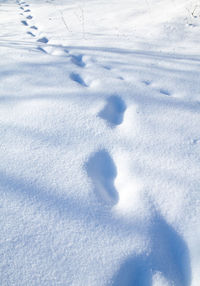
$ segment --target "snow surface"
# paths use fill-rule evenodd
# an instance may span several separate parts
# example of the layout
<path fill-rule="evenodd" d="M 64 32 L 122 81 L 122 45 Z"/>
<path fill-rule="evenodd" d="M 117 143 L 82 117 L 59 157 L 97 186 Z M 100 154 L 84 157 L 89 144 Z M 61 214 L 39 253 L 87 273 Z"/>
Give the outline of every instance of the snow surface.
<path fill-rule="evenodd" d="M 29 286 L 33 285 L 114 286 L 200 286 L 200 75 L 200 17 L 199 2 L 194 0 L 56 0 L 7 0 L 0 0 L 0 193 L 0 285 Z"/>

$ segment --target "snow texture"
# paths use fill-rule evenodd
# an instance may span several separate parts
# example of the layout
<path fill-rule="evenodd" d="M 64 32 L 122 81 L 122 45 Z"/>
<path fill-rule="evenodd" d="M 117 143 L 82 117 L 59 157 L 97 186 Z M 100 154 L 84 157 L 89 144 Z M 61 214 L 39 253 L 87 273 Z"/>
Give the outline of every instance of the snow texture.
<path fill-rule="evenodd" d="M 200 11 L 198 0 L 125 0 L 121 1 L 89 0 L 0 0 L 0 152 L 0 286 L 54 285 L 69 286 L 200 286 L 200 131 L 199 127 L 200 117 L 200 52 L 199 48 L 200 28 Z"/>

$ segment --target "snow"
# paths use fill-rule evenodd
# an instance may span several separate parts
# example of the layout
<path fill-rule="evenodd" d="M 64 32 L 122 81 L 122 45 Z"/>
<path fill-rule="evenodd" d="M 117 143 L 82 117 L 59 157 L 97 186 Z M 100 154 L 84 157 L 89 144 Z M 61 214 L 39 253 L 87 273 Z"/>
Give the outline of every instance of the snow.
<path fill-rule="evenodd" d="M 0 0 L 0 25 L 1 29 L 0 46 L 0 139 L 0 285 L 32 285 L 151 286 L 200 286 L 200 254 L 200 135 L 199 124 L 200 120 L 199 79 L 200 62 L 199 39 L 200 34 L 199 5 L 198 0 L 125 0 L 121 1 L 75 0 L 40 1 L 36 0 Z"/>

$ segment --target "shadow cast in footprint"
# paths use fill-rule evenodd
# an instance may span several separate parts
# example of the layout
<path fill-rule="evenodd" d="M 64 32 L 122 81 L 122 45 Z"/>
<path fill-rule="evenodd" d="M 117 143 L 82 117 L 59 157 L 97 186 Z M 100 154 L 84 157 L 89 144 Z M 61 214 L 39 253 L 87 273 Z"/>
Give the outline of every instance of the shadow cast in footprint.
<path fill-rule="evenodd" d="M 72 63 L 79 67 L 83 67 L 81 68 L 85 67 L 85 63 L 83 61 L 83 55 L 72 55 L 71 58 Z"/>
<path fill-rule="evenodd" d="M 33 37 L 35 37 L 35 36 L 32 32 L 28 31 L 27 34 Z"/>
<path fill-rule="evenodd" d="M 30 28 L 36 30 L 37 30 L 39 29 L 35 26 L 31 26 Z"/>
<path fill-rule="evenodd" d="M 112 205 L 116 204 L 118 201 L 118 195 L 117 190 L 116 190 L 114 185 L 114 181 L 117 175 L 117 172 L 116 167 L 112 159 L 109 154 L 106 150 L 101 150 L 91 156 L 89 160 L 85 165 L 88 176 L 90 177 L 93 183 L 95 190 L 97 198 L 104 201 L 105 202 Z"/>
<path fill-rule="evenodd" d="M 114 126 L 119 125 L 123 122 L 124 114 L 124 113 L 126 109 L 126 105 L 122 99 L 117 95 L 112 95 L 114 96 L 110 96 L 107 100 L 107 103 L 104 108 L 98 115 L 101 118 L 107 121 L 108 123 L 111 127 L 116 127 Z"/>
<path fill-rule="evenodd" d="M 70 79 L 75 82 L 85 87 L 87 87 L 88 86 L 79 74 L 75 73 L 71 73 L 70 75 Z"/>
<path fill-rule="evenodd" d="M 48 43 L 49 40 L 45 37 L 38 39 L 37 42 L 46 43 Z"/>
<path fill-rule="evenodd" d="M 28 26 L 28 23 L 24 20 L 21 21 L 21 22 L 24 26 Z"/>
<path fill-rule="evenodd" d="M 151 286 L 152 284 L 152 278 L 150 269 L 146 263 L 146 258 L 142 256 L 137 256 L 139 257 L 131 258 L 127 259 L 122 265 L 117 274 L 115 278 L 114 276 L 114 281 L 113 286 Z"/>
<path fill-rule="evenodd" d="M 37 49 L 38 50 L 43 53 L 47 54 L 48 53 L 44 50 L 46 49 L 41 48 L 43 47 L 38 46 Z"/>
<path fill-rule="evenodd" d="M 165 89 L 160 89 L 160 93 L 164 95 L 170 96 L 171 95 L 169 91 Z"/>
<path fill-rule="evenodd" d="M 147 86 L 151 85 L 151 81 L 149 80 L 144 80 L 141 82 Z"/>
<path fill-rule="evenodd" d="M 153 279 L 152 275 L 157 272 L 161 274 L 165 279 L 171 283 L 170 285 L 179 286 L 189 286 L 191 282 L 191 272 L 189 252 L 188 248 L 185 242 L 181 236 L 160 216 L 156 216 L 155 220 L 150 228 L 149 236 L 152 241 L 151 252 L 148 256 L 142 255 L 127 259 L 122 265 L 117 273 L 114 277 L 113 282 L 114 280 L 113 286 L 153 286 Z"/>

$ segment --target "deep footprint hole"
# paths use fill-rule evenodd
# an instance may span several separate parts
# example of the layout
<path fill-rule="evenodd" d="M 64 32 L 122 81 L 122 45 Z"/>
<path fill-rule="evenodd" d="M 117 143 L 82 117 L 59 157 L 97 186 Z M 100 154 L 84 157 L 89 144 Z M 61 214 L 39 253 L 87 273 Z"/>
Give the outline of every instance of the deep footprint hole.
<path fill-rule="evenodd" d="M 48 39 L 45 37 L 43 37 L 39 39 L 38 38 L 37 42 L 46 43 L 48 43 Z"/>
<path fill-rule="evenodd" d="M 165 89 L 160 89 L 160 93 L 164 95 L 170 96 L 171 95 L 169 91 Z"/>
<path fill-rule="evenodd" d="M 35 26 L 31 26 L 30 28 L 36 30 L 37 30 L 39 29 Z"/>
<path fill-rule="evenodd" d="M 124 113 L 126 109 L 126 105 L 122 98 L 117 95 L 112 95 L 114 96 L 110 96 L 107 100 L 107 103 L 104 108 L 99 114 L 99 117 L 105 120 L 113 127 L 117 125 L 119 125 L 123 122 L 124 114 Z"/>
<path fill-rule="evenodd" d="M 26 26 L 28 26 L 28 23 L 27 22 L 23 20 L 24 21 L 21 21 L 22 24 Z"/>
<path fill-rule="evenodd" d="M 87 85 L 80 75 L 77 73 L 71 73 L 70 75 L 70 79 L 79 84 L 85 87 L 87 87 Z"/>
<path fill-rule="evenodd" d="M 117 175 L 117 170 L 115 165 L 111 157 L 107 151 L 105 150 L 101 150 L 91 156 L 85 166 L 88 175 L 91 179 L 93 183 L 96 195 L 98 198 L 109 204 L 116 204 L 118 201 L 118 193 L 114 185 L 114 181 Z"/>
<path fill-rule="evenodd" d="M 29 31 L 26 33 L 33 37 L 35 37 L 35 35 L 31 32 Z"/>
<path fill-rule="evenodd" d="M 85 67 L 85 63 L 83 61 L 83 55 L 72 55 L 71 58 L 72 63 L 73 63 L 79 67 Z"/>

